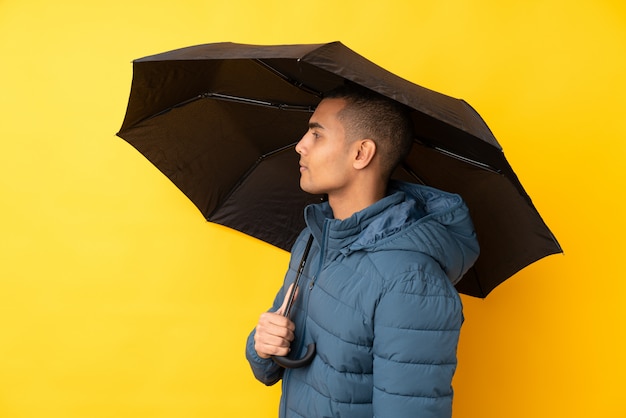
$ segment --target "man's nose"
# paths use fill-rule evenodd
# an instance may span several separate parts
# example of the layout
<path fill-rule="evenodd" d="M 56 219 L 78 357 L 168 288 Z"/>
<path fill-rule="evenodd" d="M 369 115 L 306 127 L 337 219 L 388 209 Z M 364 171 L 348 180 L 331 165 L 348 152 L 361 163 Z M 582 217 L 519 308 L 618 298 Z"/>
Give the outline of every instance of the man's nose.
<path fill-rule="evenodd" d="M 295 151 L 299 154 L 302 155 L 302 154 L 304 150 L 303 142 L 306 136 L 306 133 L 298 142 L 295 147 Z"/>

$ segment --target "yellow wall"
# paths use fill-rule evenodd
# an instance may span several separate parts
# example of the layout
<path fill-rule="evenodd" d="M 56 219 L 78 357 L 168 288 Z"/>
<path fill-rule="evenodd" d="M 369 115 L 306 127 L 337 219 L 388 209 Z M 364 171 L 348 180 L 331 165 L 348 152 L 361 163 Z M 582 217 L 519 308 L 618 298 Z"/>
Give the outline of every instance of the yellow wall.
<path fill-rule="evenodd" d="M 399 75 L 423 85 L 469 101 L 488 121 L 534 202 L 563 245 L 566 253 L 539 261 L 495 290 L 486 300 L 464 298 L 466 318 L 459 354 L 460 364 L 456 379 L 455 417 L 626 417 L 623 395 L 625 339 L 624 209 L 626 138 L 626 8 L 622 0 L 437 1 L 219 1 L 30 1 L 2 0 L 0 12 L 0 418 L 169 417 L 274 417 L 279 388 L 266 388 L 252 379 L 243 355 L 245 339 L 259 312 L 267 307 L 281 279 L 288 254 L 204 221 L 193 205 L 136 151 L 114 135 L 123 118 L 131 80 L 131 59 L 189 45 L 227 40 L 263 44 L 324 42 L 338 40 Z"/>

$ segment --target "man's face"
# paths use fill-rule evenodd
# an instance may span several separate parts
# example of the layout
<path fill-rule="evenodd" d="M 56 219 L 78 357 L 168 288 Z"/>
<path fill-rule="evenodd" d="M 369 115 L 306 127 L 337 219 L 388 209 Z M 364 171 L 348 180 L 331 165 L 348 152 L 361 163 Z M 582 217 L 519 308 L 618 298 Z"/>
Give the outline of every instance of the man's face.
<path fill-rule="evenodd" d="M 337 116 L 339 111 L 345 106 L 345 101 L 341 99 L 323 99 L 309 121 L 309 129 L 296 146 L 296 150 L 300 155 L 300 171 L 301 175 L 300 186 L 306 192 L 313 194 L 326 194 L 333 195 L 347 190 L 351 176 L 351 170 L 352 166 L 350 145 L 346 139 L 344 127 Z"/>

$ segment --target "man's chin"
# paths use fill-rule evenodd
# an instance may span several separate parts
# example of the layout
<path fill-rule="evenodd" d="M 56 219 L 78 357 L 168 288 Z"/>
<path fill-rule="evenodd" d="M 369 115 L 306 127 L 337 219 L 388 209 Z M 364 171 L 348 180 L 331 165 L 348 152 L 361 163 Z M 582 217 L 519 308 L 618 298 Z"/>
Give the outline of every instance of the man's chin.
<path fill-rule="evenodd" d="M 317 189 L 313 187 L 310 186 L 312 185 L 303 184 L 301 181 L 300 186 L 301 190 L 305 192 L 306 193 L 313 195 L 325 195 L 325 192 Z"/>
<path fill-rule="evenodd" d="M 302 181 L 302 178 L 300 181 L 300 189 L 305 192 L 308 193 L 313 193 L 309 190 L 311 190 L 311 186 Z"/>

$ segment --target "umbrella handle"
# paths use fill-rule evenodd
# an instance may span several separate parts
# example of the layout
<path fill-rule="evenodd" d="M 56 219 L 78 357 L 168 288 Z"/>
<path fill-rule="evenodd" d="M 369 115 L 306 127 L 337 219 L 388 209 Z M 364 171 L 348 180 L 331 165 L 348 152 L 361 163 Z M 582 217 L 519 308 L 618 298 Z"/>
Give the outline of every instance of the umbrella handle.
<path fill-rule="evenodd" d="M 291 359 L 285 356 L 271 356 L 275 363 L 282 367 L 291 369 L 296 368 L 300 368 L 309 365 L 315 357 L 316 349 L 315 343 L 310 343 L 307 347 L 307 351 L 302 359 Z"/>

